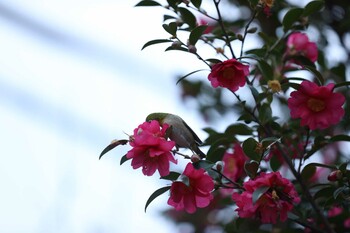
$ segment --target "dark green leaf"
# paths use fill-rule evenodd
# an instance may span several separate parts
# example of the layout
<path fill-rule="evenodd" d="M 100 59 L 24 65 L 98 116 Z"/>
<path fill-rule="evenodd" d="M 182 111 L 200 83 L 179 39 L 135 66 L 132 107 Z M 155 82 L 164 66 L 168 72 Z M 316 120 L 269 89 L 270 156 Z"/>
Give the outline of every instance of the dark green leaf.
<path fill-rule="evenodd" d="M 306 166 L 312 166 L 319 167 L 328 168 L 332 170 L 336 169 L 338 168 L 334 165 L 332 165 L 317 163 L 311 163 Z"/>
<path fill-rule="evenodd" d="M 163 187 L 157 190 L 153 193 L 152 194 L 147 201 L 145 207 L 145 212 L 146 212 L 148 205 L 156 198 L 167 191 L 170 190 L 171 187 L 169 186 L 165 186 L 167 187 Z"/>
<path fill-rule="evenodd" d="M 245 163 L 244 168 L 245 171 L 250 178 L 253 179 L 255 178 L 259 169 L 259 163 L 256 161 L 252 160 L 252 161 Z"/>
<path fill-rule="evenodd" d="M 260 107 L 259 112 L 259 119 L 263 124 L 271 120 L 272 118 L 272 110 L 270 104 L 266 103 L 265 103 Z"/>
<path fill-rule="evenodd" d="M 151 45 L 162 43 L 173 42 L 172 40 L 166 39 L 156 39 L 154 40 L 148 41 L 148 42 L 144 44 L 141 50 L 142 50 Z"/>
<path fill-rule="evenodd" d="M 283 18 L 282 23 L 285 32 L 289 30 L 293 25 L 296 21 L 298 21 L 301 15 L 303 14 L 304 10 L 301 8 L 292 8 L 287 12 Z"/>
<path fill-rule="evenodd" d="M 336 189 L 332 186 L 327 186 L 323 188 L 322 188 L 319 190 L 314 194 L 314 198 L 315 200 L 320 199 L 329 199 L 327 198 L 332 197 L 333 194 L 335 190 Z"/>
<path fill-rule="evenodd" d="M 258 62 L 258 66 L 261 73 L 265 80 L 272 80 L 274 76 L 273 69 L 268 63 L 264 60 L 259 59 Z"/>
<path fill-rule="evenodd" d="M 198 9 L 200 9 L 201 3 L 202 5 L 202 0 L 191 0 L 192 4 Z"/>
<path fill-rule="evenodd" d="M 137 5 L 136 3 L 135 7 L 144 6 L 162 6 L 161 4 L 155 1 L 151 0 L 142 0 L 144 1 L 140 1 Z"/>
<path fill-rule="evenodd" d="M 209 26 L 205 25 L 201 25 L 196 27 L 191 31 L 191 32 L 189 36 L 189 42 L 191 45 L 195 45 L 202 35 L 207 28 Z"/>
<path fill-rule="evenodd" d="M 178 178 L 181 174 L 177 172 L 170 172 L 169 175 L 161 177 L 159 178 L 161 179 L 174 181 L 178 179 Z"/>
<path fill-rule="evenodd" d="M 343 172 L 344 174 L 346 172 L 347 168 L 347 166 L 350 162 L 349 160 L 348 162 L 346 162 L 342 163 L 339 167 L 339 170 Z"/>
<path fill-rule="evenodd" d="M 124 156 L 123 155 L 120 161 L 120 165 L 121 165 L 125 162 L 129 160 L 127 157 L 126 153 Z"/>
<path fill-rule="evenodd" d="M 331 142 L 346 141 L 350 141 L 350 136 L 348 135 L 337 135 L 332 137 L 328 140 Z"/>
<path fill-rule="evenodd" d="M 172 22 L 168 24 L 164 24 L 162 25 L 165 30 L 166 31 L 170 34 L 175 37 L 176 36 L 177 28 L 177 24 L 174 22 Z"/>
<path fill-rule="evenodd" d="M 249 138 L 243 142 L 243 150 L 246 155 L 253 160 L 260 160 L 260 155 L 261 154 L 257 153 L 257 146 L 259 145 L 257 141 L 253 138 Z"/>
<path fill-rule="evenodd" d="M 201 70 L 197 70 L 189 73 L 177 80 L 176 84 L 177 84 L 189 76 L 200 71 L 204 71 L 207 69 L 199 69 Z"/>
<path fill-rule="evenodd" d="M 221 63 L 222 61 L 218 59 L 214 58 L 210 58 L 212 59 L 206 59 L 206 61 L 207 61 L 214 64 Z"/>
<path fill-rule="evenodd" d="M 188 49 L 184 47 L 180 46 L 182 47 L 178 47 L 170 46 L 166 48 L 165 51 L 179 51 L 188 52 Z"/>
<path fill-rule="evenodd" d="M 222 160 L 223 157 L 227 149 L 225 147 L 221 146 L 213 146 L 208 150 L 206 159 L 211 162 L 214 163 L 218 161 Z M 226 142 L 227 144 L 227 141 Z"/>
<path fill-rule="evenodd" d="M 349 86 L 350 88 L 350 83 L 348 80 L 347 82 L 337 83 L 334 88 L 336 88 L 344 86 Z"/>
<path fill-rule="evenodd" d="M 307 4 L 304 8 L 303 16 L 308 16 L 321 10 L 324 6 L 324 1 L 320 0 L 314 0 L 316 1 L 312 1 Z"/>
<path fill-rule="evenodd" d="M 252 135 L 253 131 L 252 129 L 245 124 L 240 123 L 236 123 L 236 124 L 229 125 L 225 131 L 225 135 L 229 136 L 242 135 Z"/>
<path fill-rule="evenodd" d="M 260 102 L 259 99 L 259 93 L 256 88 L 250 85 L 249 86 L 249 87 L 251 91 L 253 97 L 256 103 Z"/>
<path fill-rule="evenodd" d="M 252 199 L 254 205 L 256 202 L 256 200 L 257 202 L 262 195 L 263 195 L 269 190 L 270 186 L 262 186 L 260 187 L 253 192 Z"/>
<path fill-rule="evenodd" d="M 278 171 L 282 164 L 279 158 L 277 157 L 279 156 L 274 156 L 274 154 L 270 160 L 270 166 L 273 171 Z"/>
<path fill-rule="evenodd" d="M 171 15 L 164 15 L 163 18 L 163 22 L 164 22 L 170 19 L 172 20 L 176 20 L 177 18 Z"/>
<path fill-rule="evenodd" d="M 316 170 L 316 166 L 313 164 L 309 164 L 307 165 L 303 168 L 303 169 L 301 173 L 301 175 L 304 181 L 307 181 L 315 174 Z"/>
<path fill-rule="evenodd" d="M 99 158 L 100 160 L 102 156 L 111 150 L 120 145 L 124 145 L 129 142 L 129 140 L 125 140 L 125 139 L 123 140 L 114 140 L 104 149 L 103 150 L 100 155 Z"/>
<path fill-rule="evenodd" d="M 324 83 L 324 79 L 321 73 L 315 68 L 311 66 L 305 65 L 304 68 L 309 71 L 315 75 L 320 85 L 323 85 Z"/>
<path fill-rule="evenodd" d="M 197 22 L 196 18 L 193 14 L 192 12 L 187 9 L 182 7 L 178 7 L 178 9 L 181 15 L 182 20 L 187 24 L 188 24 L 190 29 L 195 28 L 197 24 Z"/>
<path fill-rule="evenodd" d="M 338 188 L 334 191 L 333 196 L 333 198 L 336 199 L 337 199 L 337 198 L 339 195 L 340 194 L 344 191 L 348 189 L 346 186 L 343 186 Z"/>
<path fill-rule="evenodd" d="M 194 168 L 198 169 L 202 168 L 207 171 L 208 170 L 209 170 L 213 167 L 214 163 L 211 162 L 206 160 L 200 160 L 197 162 L 193 163 Z"/>

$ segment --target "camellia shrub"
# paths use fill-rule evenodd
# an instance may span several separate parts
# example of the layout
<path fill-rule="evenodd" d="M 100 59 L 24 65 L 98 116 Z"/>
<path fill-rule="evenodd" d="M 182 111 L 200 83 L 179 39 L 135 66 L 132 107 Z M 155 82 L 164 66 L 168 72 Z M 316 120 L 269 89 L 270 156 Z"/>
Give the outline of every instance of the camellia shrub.
<path fill-rule="evenodd" d="M 152 46 L 167 46 L 165 50 L 184 52 L 203 62 L 203 67 L 193 67 L 193 72 L 178 78 L 182 100 L 195 99 L 198 110 L 208 122 L 226 124 L 225 131 L 217 131 L 215 127 L 202 129 L 207 133 L 207 139 L 201 140 L 182 118 L 174 113 L 153 113 L 147 116 L 127 139 L 115 140 L 102 151 L 100 158 L 110 150 L 120 145 L 127 145 L 132 148 L 121 158 L 121 165 L 130 159 L 132 169 L 141 169 L 144 176 L 156 176 L 169 181 L 169 185 L 155 190 L 146 203 L 145 210 L 158 195 L 168 194 L 169 210 L 163 212 L 177 223 L 191 224 L 194 232 L 316 232 L 321 233 L 350 232 L 350 171 L 348 167 L 350 156 L 349 142 L 350 116 L 349 102 L 350 26 L 350 2 L 313 0 L 299 7 L 288 1 L 258 0 L 236 1 L 212 0 L 169 0 L 165 1 L 141 0 L 136 7 L 162 7 L 165 13 L 162 27 L 168 34 L 168 38 L 156 38 L 144 44 L 143 49 Z M 184 168 L 177 165 L 180 158 L 188 161 Z"/>

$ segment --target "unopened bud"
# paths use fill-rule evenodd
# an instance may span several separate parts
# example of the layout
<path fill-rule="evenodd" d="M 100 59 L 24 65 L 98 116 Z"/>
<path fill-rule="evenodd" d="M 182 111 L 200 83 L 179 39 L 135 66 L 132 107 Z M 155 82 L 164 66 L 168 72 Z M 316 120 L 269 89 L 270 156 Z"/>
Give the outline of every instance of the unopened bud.
<path fill-rule="evenodd" d="M 196 53 L 197 51 L 196 47 L 193 45 L 189 45 L 188 47 L 188 51 L 191 53 Z"/>
<path fill-rule="evenodd" d="M 171 46 L 176 49 L 177 49 L 181 47 L 181 42 L 179 41 L 174 41 Z"/>
<path fill-rule="evenodd" d="M 254 28 L 249 28 L 251 29 L 247 30 L 247 33 L 255 33 L 256 32 L 258 28 L 256 27 L 252 27 Z"/>
<path fill-rule="evenodd" d="M 241 34 L 236 34 L 236 35 L 238 39 L 238 40 L 243 41 L 243 35 Z"/>
<path fill-rule="evenodd" d="M 202 159 L 198 156 L 200 155 L 194 154 L 191 156 L 191 162 L 194 163 L 199 161 Z"/>
<path fill-rule="evenodd" d="M 224 162 L 222 161 L 217 161 L 213 167 L 213 169 L 217 170 L 218 172 L 222 172 L 224 168 Z"/>
<path fill-rule="evenodd" d="M 333 182 L 341 179 L 342 177 L 342 172 L 340 170 L 337 170 L 333 171 L 329 174 L 327 178 L 328 180 Z"/>

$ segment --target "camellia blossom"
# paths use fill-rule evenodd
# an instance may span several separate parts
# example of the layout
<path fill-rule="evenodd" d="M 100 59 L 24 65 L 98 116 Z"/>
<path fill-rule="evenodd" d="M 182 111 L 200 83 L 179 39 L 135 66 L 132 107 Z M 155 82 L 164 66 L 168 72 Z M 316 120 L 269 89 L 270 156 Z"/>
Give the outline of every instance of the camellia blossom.
<path fill-rule="evenodd" d="M 241 218 L 258 218 L 263 223 L 271 223 L 275 224 L 278 220 L 278 216 L 281 222 L 287 221 L 287 213 L 293 209 L 293 204 L 300 202 L 300 199 L 292 183 L 287 179 L 282 177 L 279 172 L 265 173 L 263 172 L 253 180 L 249 180 L 243 184 L 245 190 L 242 194 L 237 193 L 233 193 L 232 197 L 238 207 L 236 210 Z M 257 189 L 266 190 L 258 199 L 253 201 L 253 194 Z"/>
<path fill-rule="evenodd" d="M 224 165 L 223 174 L 227 177 L 233 181 L 237 181 L 244 173 L 244 165 L 248 158 L 244 153 L 242 148 L 240 144 L 236 143 L 233 147 L 233 153 L 227 152 L 224 155 L 222 161 L 223 159 Z"/>
<path fill-rule="evenodd" d="M 316 43 L 312 42 L 310 42 L 308 36 L 305 34 L 300 32 L 296 32 L 291 34 L 288 38 L 287 43 L 287 54 L 293 56 L 301 55 L 307 58 L 311 61 L 313 62 L 317 61 L 318 55 L 318 51 Z"/>
<path fill-rule="evenodd" d="M 188 163 L 183 173 L 178 180 L 172 183 L 170 191 L 170 196 L 168 200 L 168 204 L 172 206 L 177 210 L 184 210 L 189 213 L 194 213 L 197 207 L 199 208 L 203 208 L 208 206 L 213 198 L 212 192 L 214 188 L 214 183 L 212 179 L 206 172 L 204 169 L 195 169 L 192 164 L 193 163 Z"/>
<path fill-rule="evenodd" d="M 219 87 L 219 86 L 227 88 L 233 92 L 237 91 L 238 89 L 246 84 L 246 76 L 249 75 L 249 66 L 241 63 L 235 59 L 230 59 L 223 62 L 219 63 L 218 63 L 212 66 L 211 72 L 208 76 L 209 81 L 210 81 L 212 86 L 215 88 Z"/>
<path fill-rule="evenodd" d="M 291 93 L 291 96 L 288 100 L 288 105 L 290 112 L 292 118 L 301 118 L 301 126 L 308 126 L 311 130 L 318 129 L 323 129 L 327 128 L 331 125 L 337 124 L 341 119 L 344 116 L 345 112 L 342 106 L 345 102 L 345 98 L 342 94 L 338 93 L 333 93 L 333 89 L 335 85 L 331 83 L 326 86 L 319 86 L 312 82 L 308 81 L 303 81 L 300 86 L 298 90 Z"/>
<path fill-rule="evenodd" d="M 142 167 L 142 171 L 144 175 L 150 176 L 154 174 L 157 169 L 161 177 L 169 174 L 169 170 L 170 162 L 177 163 L 173 155 L 170 151 L 175 145 L 175 141 L 168 141 L 165 137 L 166 131 L 169 126 L 165 123 L 161 128 L 158 121 L 154 120 L 149 122 L 145 122 L 139 126 L 134 130 L 134 134 L 131 139 L 129 143 L 133 148 L 129 151 L 128 151 L 126 156 L 128 159 L 132 159 L 131 164 L 134 169 Z"/>

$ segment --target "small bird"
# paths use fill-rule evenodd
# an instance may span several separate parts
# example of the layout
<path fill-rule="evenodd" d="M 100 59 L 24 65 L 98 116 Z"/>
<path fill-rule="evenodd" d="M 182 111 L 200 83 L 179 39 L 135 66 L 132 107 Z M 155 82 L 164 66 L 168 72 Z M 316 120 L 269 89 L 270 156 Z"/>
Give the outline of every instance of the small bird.
<path fill-rule="evenodd" d="M 168 113 L 151 113 L 146 117 L 146 121 L 156 120 L 162 125 L 165 123 L 169 125 L 169 138 L 176 143 L 176 147 L 187 148 L 198 155 L 203 159 L 206 155 L 197 147 L 202 144 L 202 142 L 192 129 L 188 126 L 186 122 L 180 117 L 176 115 Z"/>

